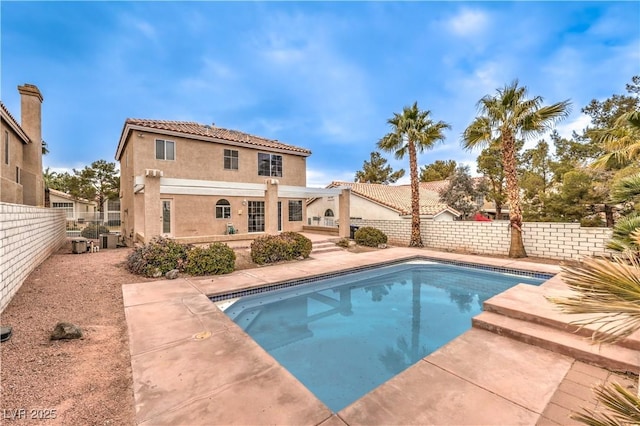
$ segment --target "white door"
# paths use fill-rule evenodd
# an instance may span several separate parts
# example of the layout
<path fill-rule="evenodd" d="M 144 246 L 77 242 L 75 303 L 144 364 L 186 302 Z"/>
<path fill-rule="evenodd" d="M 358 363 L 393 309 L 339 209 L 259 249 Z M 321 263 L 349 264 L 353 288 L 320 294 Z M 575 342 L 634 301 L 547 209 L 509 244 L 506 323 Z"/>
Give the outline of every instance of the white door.
<path fill-rule="evenodd" d="M 173 225 L 172 204 L 172 200 L 168 200 L 164 199 L 166 200 L 161 200 L 161 207 L 162 211 L 161 222 L 161 235 L 164 237 L 173 237 Z"/>

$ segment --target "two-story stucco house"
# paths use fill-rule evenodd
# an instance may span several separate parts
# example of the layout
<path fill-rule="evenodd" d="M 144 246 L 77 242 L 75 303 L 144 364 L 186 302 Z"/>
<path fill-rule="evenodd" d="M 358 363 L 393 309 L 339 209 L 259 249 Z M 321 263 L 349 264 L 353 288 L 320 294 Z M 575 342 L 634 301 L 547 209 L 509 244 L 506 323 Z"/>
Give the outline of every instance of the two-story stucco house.
<path fill-rule="evenodd" d="M 281 231 L 302 231 L 306 218 L 305 199 L 315 195 L 333 195 L 345 200 L 340 207 L 348 209 L 348 195 L 344 195 L 342 189 L 322 189 L 306 188 L 306 158 L 312 153 L 307 149 L 232 130 L 190 122 L 136 119 L 127 119 L 124 124 L 115 157 L 120 164 L 121 178 L 121 231 L 126 243 L 131 244 L 137 241 L 149 242 L 154 236 L 164 236 L 187 242 L 200 242 L 250 238 L 264 233 L 275 234 Z M 346 227 L 340 232 L 347 236 L 349 231 Z"/>
<path fill-rule="evenodd" d="M 0 101 L 0 132 L 1 142 L 0 165 L 0 202 L 38 206 L 44 206 L 44 183 L 42 173 L 42 143 L 41 106 L 43 97 L 36 85 L 26 84 L 18 87 L 21 98 L 21 119 L 20 123 L 14 118 L 4 104 Z"/>

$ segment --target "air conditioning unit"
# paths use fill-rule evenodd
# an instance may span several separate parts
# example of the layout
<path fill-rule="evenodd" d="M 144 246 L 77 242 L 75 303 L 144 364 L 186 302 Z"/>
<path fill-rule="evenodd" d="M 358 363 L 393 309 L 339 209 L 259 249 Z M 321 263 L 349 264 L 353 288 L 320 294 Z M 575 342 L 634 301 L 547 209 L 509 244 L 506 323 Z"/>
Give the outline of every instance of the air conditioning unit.
<path fill-rule="evenodd" d="M 79 237 L 80 238 L 76 238 L 72 239 L 72 253 L 76 254 L 80 254 L 88 252 L 87 251 L 87 241 L 85 238 Z"/>

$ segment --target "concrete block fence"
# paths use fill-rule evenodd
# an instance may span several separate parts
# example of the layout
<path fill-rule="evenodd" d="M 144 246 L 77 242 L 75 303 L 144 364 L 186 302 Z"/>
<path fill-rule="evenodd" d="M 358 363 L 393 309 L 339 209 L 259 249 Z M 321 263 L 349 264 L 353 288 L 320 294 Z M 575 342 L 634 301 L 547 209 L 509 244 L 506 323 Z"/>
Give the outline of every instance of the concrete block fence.
<path fill-rule="evenodd" d="M 5 203 L 0 202 L 0 313 L 2 312 L 30 273 L 54 252 L 66 242 L 66 220 L 64 211 L 51 209 Z"/>
<path fill-rule="evenodd" d="M 528 256 L 562 260 L 577 260 L 586 256 L 603 255 L 613 253 L 605 247 L 611 236 L 612 232 L 610 228 L 600 228 L 582 227 L 577 223 L 528 222 L 523 224 L 523 240 Z M 421 221 L 421 234 L 425 247 L 481 254 L 507 255 L 510 243 L 510 230 L 508 221 L 481 222 L 465 221 Z M 390 244 L 405 246 L 409 244 L 411 233 L 411 220 L 396 221 L 380 220 L 352 220 L 350 225 L 361 226 L 371 226 L 381 230 L 388 236 Z"/>

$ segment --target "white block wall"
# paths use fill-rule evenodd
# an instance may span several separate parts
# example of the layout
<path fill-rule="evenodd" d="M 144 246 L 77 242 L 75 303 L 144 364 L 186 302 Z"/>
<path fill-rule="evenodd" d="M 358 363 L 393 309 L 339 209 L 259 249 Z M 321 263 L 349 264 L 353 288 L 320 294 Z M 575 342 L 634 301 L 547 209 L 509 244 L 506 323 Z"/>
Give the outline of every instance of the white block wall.
<path fill-rule="evenodd" d="M 0 312 L 2 312 L 30 273 L 66 241 L 65 222 L 65 211 L 6 203 L 0 203 Z"/>
<path fill-rule="evenodd" d="M 523 225 L 523 236 L 525 248 L 529 256 L 563 260 L 578 260 L 582 257 L 614 253 L 605 247 L 613 232 L 608 228 L 581 227 L 579 223 L 564 223 L 528 222 Z M 488 254 L 507 255 L 510 243 L 510 230 L 508 221 L 481 222 L 467 221 L 421 221 L 421 234 L 424 246 L 439 249 L 461 251 L 478 254 Z M 362 226 L 371 226 L 381 230 L 388 236 L 390 244 L 405 246 L 409 244 L 411 232 L 410 220 L 394 221 L 368 220 L 351 220 L 351 225 Z"/>

